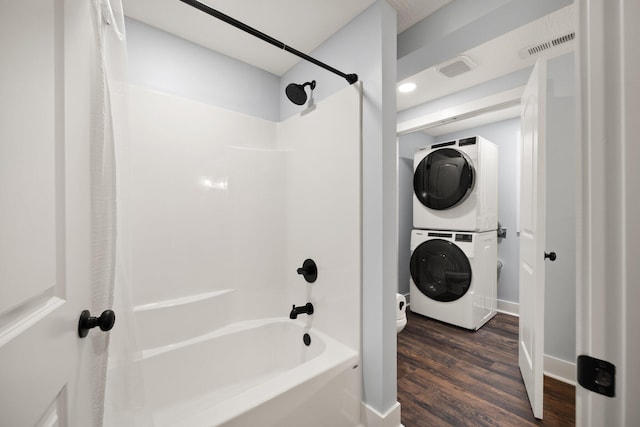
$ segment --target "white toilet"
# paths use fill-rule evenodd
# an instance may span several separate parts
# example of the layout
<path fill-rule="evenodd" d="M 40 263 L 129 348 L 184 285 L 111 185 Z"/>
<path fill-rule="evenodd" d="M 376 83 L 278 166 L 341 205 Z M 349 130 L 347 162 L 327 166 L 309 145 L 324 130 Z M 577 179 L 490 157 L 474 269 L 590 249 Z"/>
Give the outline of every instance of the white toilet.
<path fill-rule="evenodd" d="M 396 310 L 396 323 L 397 333 L 401 332 L 407 324 L 406 311 L 406 299 L 404 295 L 397 293 Z"/>

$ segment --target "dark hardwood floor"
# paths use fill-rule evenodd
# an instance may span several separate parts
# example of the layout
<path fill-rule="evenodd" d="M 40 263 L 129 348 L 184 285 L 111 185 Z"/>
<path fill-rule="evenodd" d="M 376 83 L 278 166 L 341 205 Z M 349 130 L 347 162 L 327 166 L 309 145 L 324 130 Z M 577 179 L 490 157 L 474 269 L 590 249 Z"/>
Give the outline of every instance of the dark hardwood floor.
<path fill-rule="evenodd" d="M 500 313 L 475 333 L 412 313 L 407 309 L 408 324 L 398 336 L 398 400 L 401 404 L 402 422 L 405 427 L 472 426 L 575 426 L 575 387 L 545 376 L 544 421 L 536 420 L 533 416 L 519 371 L 517 350 L 518 318 Z"/>

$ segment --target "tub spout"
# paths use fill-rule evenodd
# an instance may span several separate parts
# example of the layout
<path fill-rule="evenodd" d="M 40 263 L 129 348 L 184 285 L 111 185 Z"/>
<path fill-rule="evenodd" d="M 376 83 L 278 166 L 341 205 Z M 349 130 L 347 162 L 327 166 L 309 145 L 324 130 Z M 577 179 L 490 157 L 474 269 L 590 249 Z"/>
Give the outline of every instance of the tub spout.
<path fill-rule="evenodd" d="M 305 314 L 309 315 L 313 314 L 314 310 L 312 303 L 309 302 L 303 306 L 296 307 L 294 304 L 292 307 L 292 309 L 289 315 L 290 319 L 296 319 L 299 314 Z"/>

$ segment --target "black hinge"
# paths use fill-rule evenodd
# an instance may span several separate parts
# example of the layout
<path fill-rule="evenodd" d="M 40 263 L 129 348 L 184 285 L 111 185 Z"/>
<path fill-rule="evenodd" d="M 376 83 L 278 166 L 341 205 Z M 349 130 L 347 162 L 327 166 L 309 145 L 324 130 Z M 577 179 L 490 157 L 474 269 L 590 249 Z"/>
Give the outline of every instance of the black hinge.
<path fill-rule="evenodd" d="M 591 391 L 610 397 L 615 397 L 615 366 L 609 362 L 584 355 L 579 355 L 577 361 L 577 371 L 578 383 L 583 387 Z"/>

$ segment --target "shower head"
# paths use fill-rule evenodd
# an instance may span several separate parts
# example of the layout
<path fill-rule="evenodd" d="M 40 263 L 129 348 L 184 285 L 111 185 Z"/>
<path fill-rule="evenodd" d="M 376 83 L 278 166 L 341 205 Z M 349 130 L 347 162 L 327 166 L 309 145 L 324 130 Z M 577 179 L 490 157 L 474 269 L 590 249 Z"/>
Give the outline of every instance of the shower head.
<path fill-rule="evenodd" d="M 287 96 L 290 101 L 297 105 L 303 105 L 307 100 L 307 95 L 305 90 L 305 86 L 309 85 L 312 91 L 315 87 L 316 83 L 314 79 L 313 81 L 302 84 L 290 83 L 286 88 L 285 92 Z"/>

